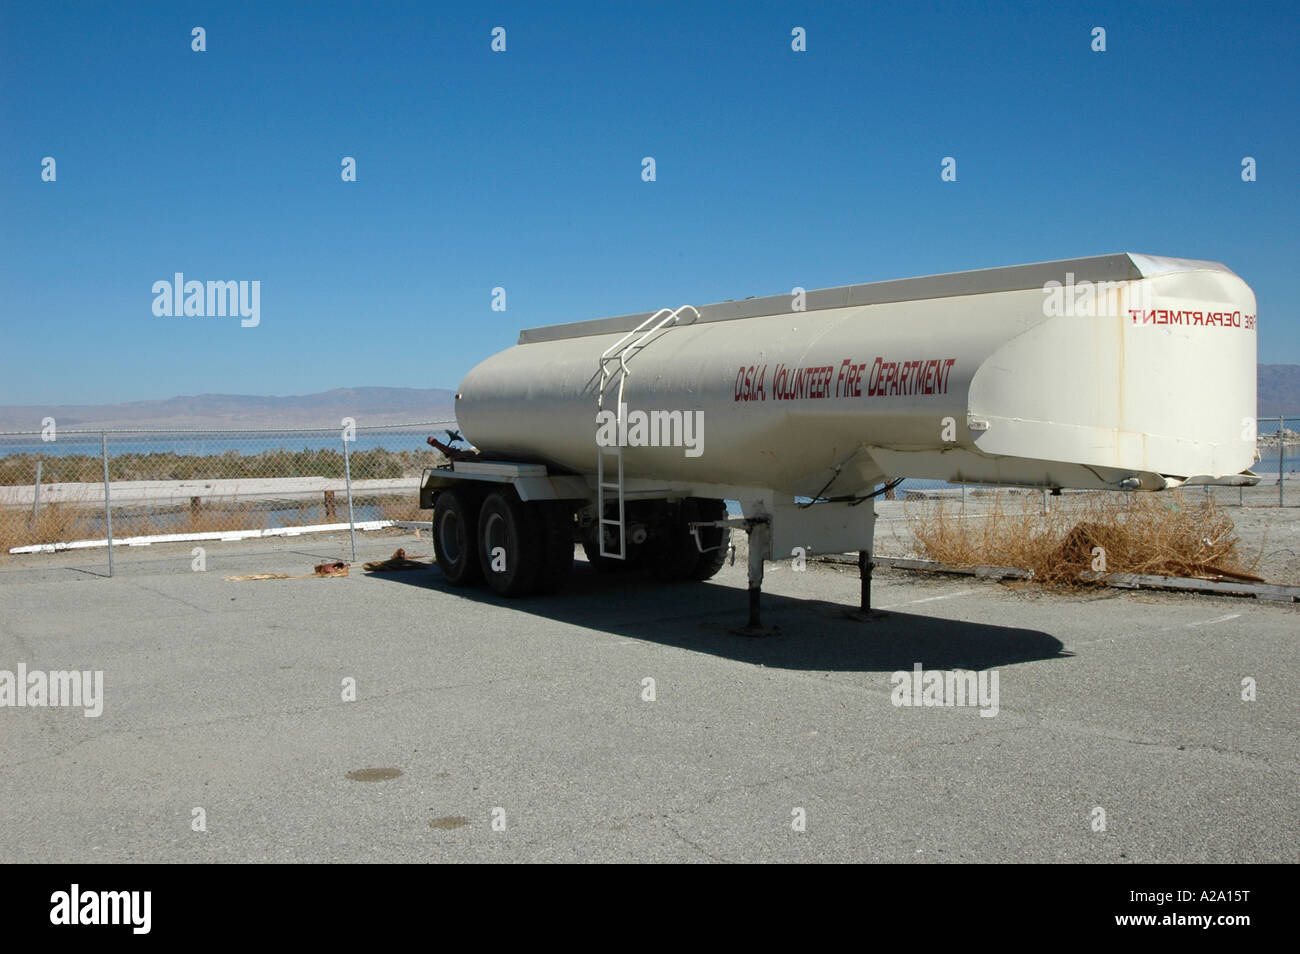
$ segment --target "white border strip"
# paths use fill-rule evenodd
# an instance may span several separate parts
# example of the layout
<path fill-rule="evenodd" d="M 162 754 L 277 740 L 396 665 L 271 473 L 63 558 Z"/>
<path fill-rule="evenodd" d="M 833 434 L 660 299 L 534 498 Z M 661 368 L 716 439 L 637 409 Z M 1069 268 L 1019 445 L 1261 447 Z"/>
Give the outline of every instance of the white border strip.
<path fill-rule="evenodd" d="M 115 538 L 113 542 L 115 546 L 148 546 L 155 543 L 164 543 L 217 540 L 225 542 L 256 538 L 284 536 L 290 537 L 308 533 L 343 531 L 349 528 L 348 522 L 331 524 L 232 531 L 205 532 L 186 534 L 168 534 Z M 23 546 L 9 549 L 9 554 L 48 553 L 69 550 L 107 547 L 107 538 L 94 540 L 82 540 Z M 383 520 L 357 522 L 354 526 L 356 530 L 371 531 L 383 529 L 394 525 L 395 521 Z"/>

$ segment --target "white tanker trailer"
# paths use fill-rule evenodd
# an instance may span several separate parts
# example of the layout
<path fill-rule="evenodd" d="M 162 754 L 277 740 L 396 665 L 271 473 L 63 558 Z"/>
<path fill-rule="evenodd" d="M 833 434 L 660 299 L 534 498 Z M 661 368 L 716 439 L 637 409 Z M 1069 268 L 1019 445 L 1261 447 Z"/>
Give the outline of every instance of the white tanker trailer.
<path fill-rule="evenodd" d="M 500 593 L 517 595 L 556 587 L 572 567 L 576 539 L 599 570 L 644 564 L 661 579 L 708 579 L 721 567 L 733 526 L 750 533 L 750 623 L 755 627 L 763 560 L 787 558 L 796 546 L 810 553 L 859 551 L 866 609 L 875 517 L 869 499 L 883 482 L 908 477 L 1027 487 L 1158 491 L 1189 483 L 1248 483 L 1255 456 L 1256 303 L 1248 284 L 1220 263 L 1118 254 L 792 293 L 524 330 L 516 345 L 473 367 L 456 393 L 456 420 L 476 450 L 452 452 L 450 465 L 426 473 L 420 505 L 432 508 L 435 557 L 449 583 L 487 582 Z M 728 520 L 723 500 L 739 500 L 743 518 Z"/>

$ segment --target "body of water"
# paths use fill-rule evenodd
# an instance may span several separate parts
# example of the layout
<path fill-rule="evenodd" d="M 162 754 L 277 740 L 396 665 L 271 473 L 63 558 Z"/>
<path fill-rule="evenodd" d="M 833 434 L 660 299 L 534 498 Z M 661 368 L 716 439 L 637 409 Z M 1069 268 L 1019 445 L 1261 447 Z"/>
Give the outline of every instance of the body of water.
<path fill-rule="evenodd" d="M 335 432 L 287 432 L 259 435 L 240 432 L 203 434 L 124 434 L 107 436 L 110 457 L 120 454 L 171 453 L 186 456 L 213 456 L 233 452 L 246 456 L 282 449 L 293 452 L 305 450 L 342 450 L 341 436 Z M 84 455 L 98 456 L 100 452 L 99 436 L 74 434 L 62 437 L 50 443 L 33 437 L 0 437 L 0 455 L 37 454 L 56 456 Z M 349 444 L 349 453 L 378 449 L 393 451 L 431 451 L 425 440 L 430 434 L 446 440 L 447 430 L 425 429 L 399 430 L 359 432 Z M 1262 458 L 1253 468 L 1256 473 L 1267 476 L 1278 472 L 1278 447 L 1261 448 Z M 1300 444 L 1287 444 L 1283 469 L 1287 474 L 1300 471 Z"/>
<path fill-rule="evenodd" d="M 285 432 L 270 434 L 254 434 L 240 432 L 227 434 L 108 434 L 107 443 L 110 457 L 125 453 L 170 453 L 186 456 L 211 456 L 234 452 L 244 456 L 282 449 L 293 452 L 305 450 L 331 450 L 343 452 L 340 432 Z M 60 437 L 50 443 L 35 437 L 0 437 L 0 455 L 37 454 L 56 456 L 100 455 L 101 444 L 99 435 L 72 434 Z M 355 441 L 349 441 L 349 453 L 382 448 L 391 451 L 432 451 L 425 441 L 430 434 L 446 441 L 446 431 L 434 429 L 393 430 L 380 431 L 358 431 Z"/>

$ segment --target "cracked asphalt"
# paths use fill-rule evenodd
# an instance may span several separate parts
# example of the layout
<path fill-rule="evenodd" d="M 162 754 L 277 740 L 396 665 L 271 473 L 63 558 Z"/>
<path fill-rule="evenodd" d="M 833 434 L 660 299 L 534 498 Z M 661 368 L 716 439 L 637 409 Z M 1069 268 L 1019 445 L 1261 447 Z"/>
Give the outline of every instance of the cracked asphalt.
<path fill-rule="evenodd" d="M 0 670 L 103 670 L 104 714 L 93 719 L 72 708 L 0 708 L 0 862 L 489 861 L 1294 862 L 1300 859 L 1297 813 L 1297 645 L 1300 605 L 1116 590 L 1067 597 L 973 578 L 877 572 L 873 601 L 888 613 L 868 623 L 844 617 L 857 598 L 857 573 L 846 567 L 769 565 L 763 610 L 781 634 L 756 640 L 729 632 L 745 615 L 744 555 L 709 584 L 671 585 L 594 574 L 581 559 L 566 593 L 521 602 L 446 587 L 436 569 L 338 578 L 229 582 L 226 575 L 309 572 L 313 562 L 343 557 L 347 536 L 212 544 L 198 573 L 188 544 L 117 550 L 115 579 L 105 579 L 102 550 L 26 558 L 0 565 Z M 896 707 L 891 674 L 923 669 L 998 673 L 998 714 L 985 718 L 978 707 Z M 428 541 L 397 533 L 358 538 L 361 559 L 429 551 Z M 397 769 L 401 775 L 371 782 L 348 777 L 362 769 Z M 1245 679 L 1254 680 L 1256 700 L 1242 700 Z"/>

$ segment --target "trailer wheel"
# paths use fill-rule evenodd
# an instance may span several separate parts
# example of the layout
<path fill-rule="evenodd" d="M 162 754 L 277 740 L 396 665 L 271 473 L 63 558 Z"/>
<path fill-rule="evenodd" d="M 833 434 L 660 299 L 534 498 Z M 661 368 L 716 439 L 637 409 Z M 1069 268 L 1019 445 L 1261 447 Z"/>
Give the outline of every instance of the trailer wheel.
<path fill-rule="evenodd" d="M 627 572 L 640 568 L 643 564 L 644 547 L 627 540 L 627 555 L 625 560 L 601 556 L 598 535 L 601 531 L 599 523 L 595 521 L 580 529 L 580 540 L 588 563 L 598 572 L 604 574 Z"/>
<path fill-rule="evenodd" d="M 538 592 L 552 592 L 562 587 L 571 574 L 574 562 L 574 508 L 558 502 L 540 502 L 526 505 L 536 509 L 542 532 L 542 554 L 537 583 Z"/>
<path fill-rule="evenodd" d="M 490 492 L 484 501 L 478 520 L 478 555 L 483 576 L 496 593 L 507 596 L 523 596 L 535 590 L 544 556 L 542 521 L 535 509 L 521 502 L 514 490 Z"/>
<path fill-rule="evenodd" d="M 650 568 L 653 576 L 660 581 L 707 580 L 717 573 L 725 560 L 729 530 L 722 528 L 702 528 L 699 533 L 701 542 L 707 552 L 701 552 L 689 527 L 690 522 L 720 520 L 725 518 L 725 505 L 723 501 L 697 498 L 687 498 L 657 534 L 654 550 L 650 556 Z"/>
<path fill-rule="evenodd" d="M 447 582 L 455 586 L 469 586 L 483 581 L 477 546 L 477 528 L 480 500 L 480 496 L 467 488 L 449 488 L 438 493 L 434 503 L 432 534 L 436 563 Z"/>

